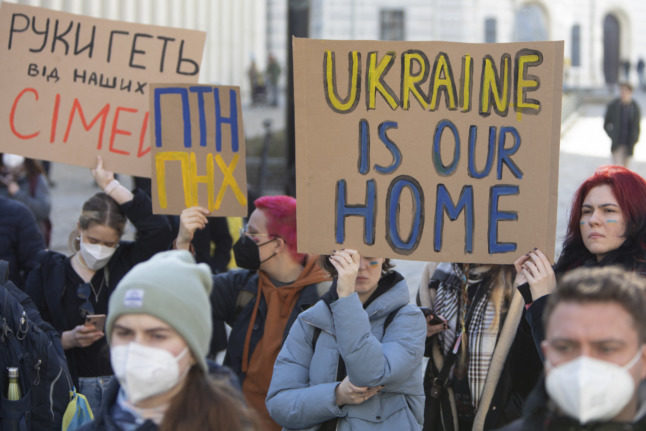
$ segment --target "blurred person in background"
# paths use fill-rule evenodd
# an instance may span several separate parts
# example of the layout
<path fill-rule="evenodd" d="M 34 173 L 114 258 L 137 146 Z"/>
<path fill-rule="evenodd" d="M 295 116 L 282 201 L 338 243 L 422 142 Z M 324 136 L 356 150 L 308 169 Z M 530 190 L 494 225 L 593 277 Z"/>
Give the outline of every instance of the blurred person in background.
<path fill-rule="evenodd" d="M 30 210 L 23 204 L 17 201 L 0 196 L 0 259 L 9 262 L 9 278 L 17 287 L 24 289 L 24 281 L 31 270 L 37 266 L 39 254 L 45 247 L 43 237 Z"/>
<path fill-rule="evenodd" d="M 44 238 L 46 247 L 50 245 L 52 226 L 50 218 L 51 206 L 49 187 L 44 171 L 39 161 L 18 155 L 4 153 L 0 159 L 0 195 L 9 198 L 22 202 L 29 208 L 34 216 Z"/>
<path fill-rule="evenodd" d="M 635 145 L 639 139 L 640 131 L 640 122 L 641 116 L 639 106 L 632 96 L 633 92 L 632 86 L 628 82 L 624 82 L 619 85 L 620 91 L 620 97 L 613 100 L 607 106 L 604 119 L 604 129 L 611 140 L 611 149 L 613 164 L 619 165 L 627 167 L 634 150 Z"/>

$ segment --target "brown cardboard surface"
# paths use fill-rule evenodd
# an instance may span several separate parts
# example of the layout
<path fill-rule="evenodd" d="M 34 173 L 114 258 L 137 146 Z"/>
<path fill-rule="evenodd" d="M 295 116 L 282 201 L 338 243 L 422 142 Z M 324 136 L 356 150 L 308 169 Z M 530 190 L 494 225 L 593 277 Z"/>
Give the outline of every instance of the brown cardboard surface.
<path fill-rule="evenodd" d="M 204 32 L 99 19 L 5 2 L 0 6 L 0 92 L 3 96 L 0 105 L 0 151 L 21 154 L 29 157 L 91 167 L 96 166 L 96 155 L 101 155 L 107 169 L 126 174 L 150 177 L 150 148 L 148 104 L 149 83 L 197 82 L 206 36 Z"/>
<path fill-rule="evenodd" d="M 152 186 L 153 212 L 159 214 L 180 214 L 184 208 L 199 205 L 209 209 L 213 216 L 247 216 L 247 201 L 245 145 L 239 87 L 184 84 L 152 84 L 150 94 L 152 150 L 151 164 L 153 173 Z"/>
<path fill-rule="evenodd" d="M 298 216 L 298 251 L 319 254 L 343 247 L 358 249 L 363 255 L 421 260 L 488 263 L 509 263 L 536 246 L 553 260 L 555 238 L 562 81 L 563 42 L 536 42 L 497 44 L 470 44 L 441 42 L 332 41 L 293 38 Z"/>

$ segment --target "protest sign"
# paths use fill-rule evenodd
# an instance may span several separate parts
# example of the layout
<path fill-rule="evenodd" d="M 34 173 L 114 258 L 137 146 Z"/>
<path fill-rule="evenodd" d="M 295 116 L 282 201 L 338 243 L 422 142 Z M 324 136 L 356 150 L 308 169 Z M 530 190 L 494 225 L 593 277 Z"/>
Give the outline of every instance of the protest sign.
<path fill-rule="evenodd" d="M 153 212 L 160 214 L 180 214 L 184 208 L 199 205 L 209 209 L 213 216 L 247 216 L 245 144 L 239 91 L 239 87 L 181 84 L 154 85 L 151 88 L 150 102 L 151 110 L 152 164 L 153 175 L 152 184 Z"/>
<path fill-rule="evenodd" d="M 472 44 L 441 42 L 331 41 L 294 38 L 293 43 L 296 134 L 296 167 L 298 210 L 298 251 L 313 253 L 328 253 L 341 247 L 357 248 L 363 255 L 421 260 L 488 263 L 509 263 L 536 246 L 553 259 L 555 237 L 562 80 L 563 42 L 532 42 L 500 44 Z"/>
<path fill-rule="evenodd" d="M 99 19 L 3 2 L 0 8 L 0 91 L 3 96 L 0 106 L 0 150 L 30 157 L 90 167 L 95 166 L 97 154 L 103 157 L 106 168 L 126 174 L 150 176 L 150 149 L 148 101 L 150 83 L 197 82 L 205 39 L 204 32 Z"/>

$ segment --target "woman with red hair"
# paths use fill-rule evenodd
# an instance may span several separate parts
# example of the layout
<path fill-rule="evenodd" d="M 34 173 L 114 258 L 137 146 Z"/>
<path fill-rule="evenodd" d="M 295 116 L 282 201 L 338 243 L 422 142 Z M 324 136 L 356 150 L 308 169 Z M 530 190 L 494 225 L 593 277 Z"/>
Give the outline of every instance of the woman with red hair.
<path fill-rule="evenodd" d="M 298 314 L 313 305 L 331 286 L 328 274 L 316 263 L 318 258 L 297 252 L 296 217 L 296 200 L 288 196 L 265 196 L 255 200 L 255 210 L 251 213 L 246 228 L 233 248 L 237 266 L 245 269 L 231 271 L 213 276 L 214 286 L 210 297 L 214 319 L 225 320 L 231 327 L 224 364 L 232 368 L 238 375 L 247 402 L 259 412 L 264 421 L 263 430 L 278 430 L 282 429 L 270 417 L 265 405 L 265 399 L 273 371 L 273 366 L 282 344 Z M 201 206 L 184 209 L 180 218 L 180 228 L 175 247 L 189 249 L 194 230 L 203 228 L 206 224 L 209 211 Z"/>
<path fill-rule="evenodd" d="M 576 193 L 572 208 L 566 237 L 561 254 L 555 269 L 558 274 L 583 265 L 590 266 L 594 264 L 601 266 L 616 264 L 632 271 L 646 272 L 646 182 L 641 176 L 621 166 L 602 166 L 582 184 Z M 608 205 L 604 205 L 601 212 L 594 214 L 595 208 L 590 205 L 594 196 L 604 192 Z M 605 233 L 591 228 L 598 223 L 605 223 L 607 228 L 615 228 L 622 232 L 616 237 L 604 237 Z M 605 215 L 600 219 L 594 218 L 597 215 Z M 606 245 L 605 239 L 611 241 Z"/>
<path fill-rule="evenodd" d="M 548 295 L 556 287 L 556 277 L 579 266 L 603 266 L 616 265 L 646 276 L 646 182 L 642 177 L 626 168 L 620 166 L 610 165 L 598 168 L 592 176 L 583 182 L 575 194 L 566 236 L 560 256 L 553 269 L 545 255 L 539 250 L 534 249 L 514 262 L 519 273 L 518 284 L 527 304 L 530 304 L 528 317 L 533 328 L 535 340 L 538 344 L 543 338 L 543 328 L 541 323 L 542 311 Z"/>

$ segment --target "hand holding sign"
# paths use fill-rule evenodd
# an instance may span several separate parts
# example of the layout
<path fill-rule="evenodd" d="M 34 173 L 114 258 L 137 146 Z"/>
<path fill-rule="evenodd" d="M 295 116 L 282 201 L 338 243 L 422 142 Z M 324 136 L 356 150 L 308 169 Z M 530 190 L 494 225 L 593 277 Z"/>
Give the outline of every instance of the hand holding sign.
<path fill-rule="evenodd" d="M 175 245 L 177 249 L 189 249 L 193 237 L 196 230 L 204 228 L 208 222 L 207 217 L 209 213 L 208 209 L 197 206 L 184 209 L 180 216 L 180 221 L 179 230 Z"/>
<path fill-rule="evenodd" d="M 103 160 L 101 156 L 97 156 L 97 163 L 95 168 L 91 169 L 92 174 L 94 179 L 99 187 L 103 190 L 105 190 L 109 183 L 114 180 L 114 173 L 110 171 L 105 170 L 103 164 Z"/>
<path fill-rule="evenodd" d="M 556 277 L 550 262 L 543 252 L 539 249 L 535 249 L 517 259 L 514 263 L 517 273 L 514 283 L 516 287 L 526 282 L 529 283 L 531 296 L 534 301 L 543 296 L 550 294 L 556 287 Z"/>
<path fill-rule="evenodd" d="M 356 279 L 358 274 L 360 262 L 360 254 L 355 250 L 346 249 L 335 251 L 329 258 L 331 263 L 337 271 L 337 292 L 340 297 L 346 297 L 353 293 L 355 290 Z"/>

